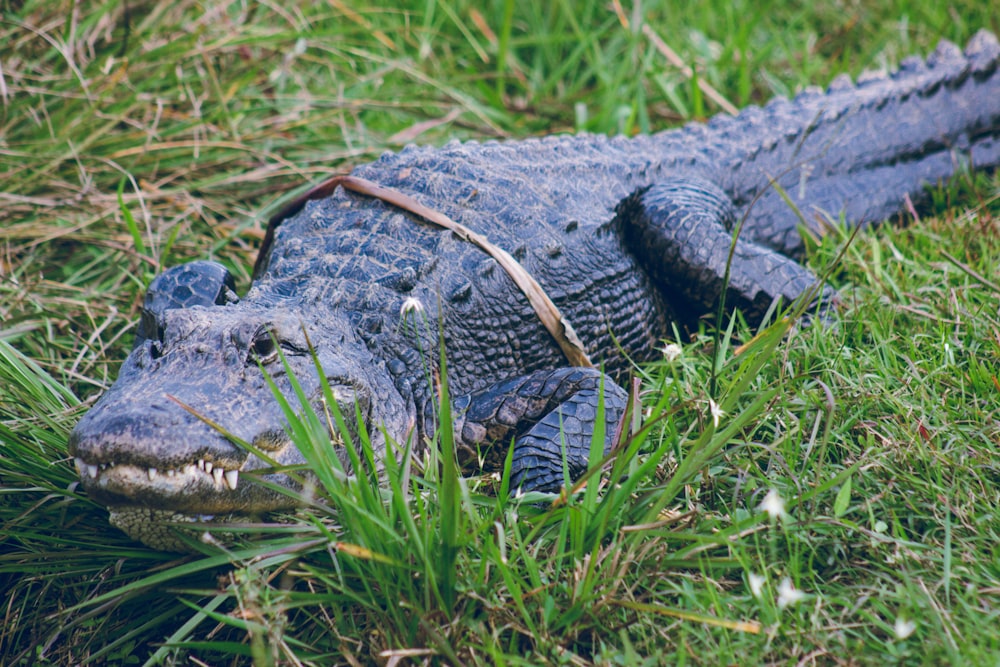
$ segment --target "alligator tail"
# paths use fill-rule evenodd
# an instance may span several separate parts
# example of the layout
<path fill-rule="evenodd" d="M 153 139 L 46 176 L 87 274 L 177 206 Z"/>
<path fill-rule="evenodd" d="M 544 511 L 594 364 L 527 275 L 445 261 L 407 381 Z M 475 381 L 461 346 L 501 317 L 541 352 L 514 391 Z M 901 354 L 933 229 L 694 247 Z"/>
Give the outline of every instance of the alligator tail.
<path fill-rule="evenodd" d="M 990 169 L 1000 165 L 1000 44 L 992 33 L 982 30 L 971 39 L 964 51 L 944 40 L 926 60 L 915 57 L 905 59 L 894 73 L 864 73 L 854 83 L 845 75 L 834 80 L 825 93 L 809 89 L 790 101 L 779 98 L 762 108 L 748 108 L 737 116 L 709 122 L 706 129 L 760 144 L 751 154 L 739 156 L 722 173 L 723 189 L 730 193 L 738 208 L 750 211 L 745 231 L 748 237 L 792 256 L 802 248 L 796 224 L 801 214 L 808 226 L 820 232 L 824 219 L 837 220 L 841 213 L 851 225 L 882 221 L 902 209 L 908 199 L 919 200 L 929 186 L 947 180 L 963 168 Z M 771 179 L 780 184 L 784 194 L 767 185 Z M 786 196 L 795 204 L 799 212 L 791 212 Z"/>

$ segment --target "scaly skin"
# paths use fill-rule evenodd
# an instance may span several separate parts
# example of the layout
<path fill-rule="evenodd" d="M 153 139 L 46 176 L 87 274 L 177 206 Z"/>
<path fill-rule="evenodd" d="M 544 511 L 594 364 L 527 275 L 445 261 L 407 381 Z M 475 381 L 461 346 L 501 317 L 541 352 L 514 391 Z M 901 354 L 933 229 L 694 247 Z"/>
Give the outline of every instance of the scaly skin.
<path fill-rule="evenodd" d="M 859 224 L 881 221 L 899 210 L 906 196 L 918 200 L 927 184 L 950 178 L 963 159 L 986 169 L 1000 164 L 1000 48 L 991 34 L 979 33 L 963 51 L 945 42 L 925 61 L 908 58 L 892 76 L 864 75 L 857 85 L 840 78 L 824 93 L 815 89 L 728 117 L 644 137 L 561 136 L 515 142 L 453 143 L 441 148 L 409 147 L 356 170 L 354 175 L 397 189 L 491 239 L 519 259 L 574 325 L 592 359 L 606 371 L 568 369 L 558 347 L 505 273 L 482 251 L 380 201 L 340 191 L 315 201 L 302 201 L 272 223 L 252 287 L 237 301 L 218 265 L 198 264 L 166 273 L 151 288 L 137 342 L 114 385 L 79 423 L 70 440 L 86 491 L 109 506 L 115 523 L 154 547 L 178 548 L 163 521 L 213 515 L 250 515 L 291 506 L 290 498 L 239 479 L 241 473 L 304 462 L 284 432 L 285 420 L 257 362 L 289 398 L 293 394 L 272 342 L 277 341 L 311 402 L 319 401 L 320 387 L 307 338 L 347 415 L 357 402 L 380 457 L 388 450 L 380 425 L 393 441 L 419 446 L 434 431 L 433 361 L 442 322 L 462 460 L 470 463 L 480 455 L 495 469 L 514 440 L 513 484 L 524 489 L 553 489 L 585 468 L 600 386 L 605 384 L 609 448 L 623 411 L 626 394 L 613 383 L 629 372 L 627 359 L 647 360 L 672 327 L 712 309 L 721 292 L 732 222 L 746 218 L 726 299 L 756 318 L 778 297 L 795 298 L 816 280 L 790 259 L 801 252 L 800 219 L 768 181 L 775 177 L 817 234 L 828 216 Z M 231 443 L 210 422 L 268 455 L 264 459 Z M 294 488 L 287 475 L 268 471 L 267 480 Z M 568 470 L 564 471 L 560 437 L 565 439 Z M 821 292 L 820 309 L 831 294 Z"/>

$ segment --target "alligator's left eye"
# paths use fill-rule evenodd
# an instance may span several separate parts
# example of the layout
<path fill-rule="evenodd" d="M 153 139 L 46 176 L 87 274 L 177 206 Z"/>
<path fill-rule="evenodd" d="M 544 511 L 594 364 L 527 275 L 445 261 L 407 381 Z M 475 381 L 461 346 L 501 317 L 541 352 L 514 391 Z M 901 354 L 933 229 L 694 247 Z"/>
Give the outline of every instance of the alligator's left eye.
<path fill-rule="evenodd" d="M 273 360 L 276 356 L 276 349 L 273 332 L 267 328 L 262 328 L 255 333 L 250 347 L 249 362 L 254 363 L 258 362 L 265 364 Z"/>

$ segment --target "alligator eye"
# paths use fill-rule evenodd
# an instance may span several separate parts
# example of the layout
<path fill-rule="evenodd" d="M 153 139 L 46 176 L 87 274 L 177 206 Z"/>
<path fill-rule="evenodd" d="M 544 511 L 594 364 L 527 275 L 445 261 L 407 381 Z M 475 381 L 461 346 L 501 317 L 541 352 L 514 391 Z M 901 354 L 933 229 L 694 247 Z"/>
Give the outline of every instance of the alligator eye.
<path fill-rule="evenodd" d="M 272 360 L 276 353 L 276 349 L 272 333 L 268 328 L 263 328 L 255 334 L 250 348 L 249 361 L 254 362 L 267 363 Z"/>

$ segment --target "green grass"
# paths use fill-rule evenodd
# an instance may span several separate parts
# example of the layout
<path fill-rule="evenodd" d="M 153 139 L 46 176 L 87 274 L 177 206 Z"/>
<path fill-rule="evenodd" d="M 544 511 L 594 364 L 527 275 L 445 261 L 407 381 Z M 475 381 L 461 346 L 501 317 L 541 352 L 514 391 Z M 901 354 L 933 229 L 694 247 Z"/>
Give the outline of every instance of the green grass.
<path fill-rule="evenodd" d="M 1000 613 L 1000 314 L 998 177 L 963 177 L 936 191 L 923 218 L 862 233 L 832 270 L 846 307 L 835 327 L 767 333 L 737 356 L 744 329 L 718 339 L 704 333 L 684 342 L 681 357 L 638 369 L 645 422 L 602 487 L 595 476 L 581 493 L 557 502 L 518 502 L 486 481 L 458 479 L 448 466 L 389 470 L 386 482 L 322 475 L 319 503 L 287 525 L 246 527 L 261 539 L 184 557 L 144 549 L 108 525 L 105 511 L 77 491 L 65 439 L 77 417 L 114 378 L 131 340 L 144 287 L 161 267 L 211 255 L 227 264 L 246 286 L 264 222 L 297 187 L 414 141 L 526 136 L 556 131 L 633 132 L 658 130 L 718 112 L 713 102 L 668 64 L 636 25 L 631 6 L 603 2 L 497 3 L 426 2 L 405 9 L 332 3 L 170 3 L 3 2 L 0 24 L 0 608 L 0 664 L 298 664 L 368 663 L 511 664 L 998 663 Z M 980 27 L 1000 30 L 990 3 L 667 3 L 650 0 L 639 13 L 723 97 L 738 107 L 930 50 L 941 36 L 962 42 Z M 297 435 L 318 462 L 326 455 L 321 417 Z M 828 237 L 809 254 L 814 268 L 831 267 L 844 241 Z M 759 506 L 772 488 L 784 499 L 787 516 L 770 518 Z M 782 608 L 777 598 L 785 578 L 807 597 Z M 725 411 L 716 426 L 709 399 Z M 764 577 L 757 597 L 750 578 Z M 913 635 L 896 636 L 909 620 Z"/>

